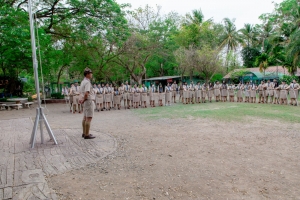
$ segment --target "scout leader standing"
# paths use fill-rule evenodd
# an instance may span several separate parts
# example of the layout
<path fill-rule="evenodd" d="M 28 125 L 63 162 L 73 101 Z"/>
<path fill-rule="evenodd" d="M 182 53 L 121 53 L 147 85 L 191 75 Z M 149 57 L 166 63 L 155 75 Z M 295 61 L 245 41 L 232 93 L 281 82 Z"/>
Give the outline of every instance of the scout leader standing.
<path fill-rule="evenodd" d="M 78 112 L 81 113 L 81 105 L 79 103 L 80 87 L 79 85 L 78 87 L 78 82 L 75 82 L 75 84 L 73 88 L 71 88 L 71 92 L 73 97 L 73 112 L 74 114 L 77 110 L 76 109 L 78 108 Z"/>
<path fill-rule="evenodd" d="M 283 81 L 282 82 L 281 86 L 280 84 L 279 87 L 275 88 L 275 89 L 280 91 L 280 95 L 279 96 L 280 100 L 280 104 L 285 104 L 286 106 L 288 102 L 287 101 L 287 93 L 288 95 L 287 91 L 289 87 L 286 83 L 287 82 Z"/>
<path fill-rule="evenodd" d="M 273 101 L 274 93 L 274 84 L 272 81 L 271 83 L 269 79 L 265 85 L 266 90 L 265 103 L 268 103 L 268 97 L 270 97 L 270 103 L 274 102 Z"/>
<path fill-rule="evenodd" d="M 175 80 L 171 86 L 172 90 L 172 99 L 173 103 L 176 103 L 176 99 L 178 88 L 178 84 L 177 86 L 176 82 Z"/>
<path fill-rule="evenodd" d="M 295 81 L 297 80 L 293 80 L 289 87 L 289 93 L 291 101 L 290 104 L 291 105 L 297 106 L 298 104 L 298 100 L 297 102 L 298 96 L 299 84 Z"/>
<path fill-rule="evenodd" d="M 95 104 L 94 105 L 95 95 L 90 80 L 92 77 L 92 71 L 88 68 L 87 67 L 84 71 L 84 75 L 85 77 L 81 83 L 80 91 L 81 97 L 79 101 L 80 104 L 83 104 L 83 111 L 84 115 L 82 123 L 83 131 L 82 137 L 84 137 L 84 139 L 94 139 L 95 137 L 90 134 L 89 133 L 91 122 L 94 114 Z"/>
<path fill-rule="evenodd" d="M 219 102 L 220 101 L 221 91 L 220 93 L 221 86 L 219 82 L 218 80 L 214 86 L 214 93 L 216 100 L 216 102 Z"/>

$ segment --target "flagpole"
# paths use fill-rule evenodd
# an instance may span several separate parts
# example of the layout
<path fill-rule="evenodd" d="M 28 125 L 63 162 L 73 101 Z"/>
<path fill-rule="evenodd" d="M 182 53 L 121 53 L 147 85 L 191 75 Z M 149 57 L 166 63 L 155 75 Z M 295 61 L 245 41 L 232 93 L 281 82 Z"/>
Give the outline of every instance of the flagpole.
<path fill-rule="evenodd" d="M 35 87 L 37 95 L 38 106 L 36 109 L 36 116 L 30 140 L 31 148 L 34 148 L 36 137 L 38 125 L 40 126 L 41 141 L 42 145 L 44 143 L 43 130 L 43 122 L 44 122 L 50 138 L 54 141 L 54 144 L 58 144 L 48 122 L 43 112 L 43 108 L 41 106 L 40 92 L 38 74 L 38 70 L 37 72 L 38 65 L 36 51 L 35 35 L 33 19 L 32 8 L 32 0 L 28 0 L 28 9 L 30 25 L 31 42 L 32 52 L 32 57 L 34 74 L 35 82 Z"/>

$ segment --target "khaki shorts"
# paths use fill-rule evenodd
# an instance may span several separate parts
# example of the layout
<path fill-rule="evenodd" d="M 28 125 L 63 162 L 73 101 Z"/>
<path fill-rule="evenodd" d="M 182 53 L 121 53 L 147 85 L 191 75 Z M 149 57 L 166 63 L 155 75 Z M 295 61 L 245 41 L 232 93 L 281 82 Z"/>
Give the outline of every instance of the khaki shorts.
<path fill-rule="evenodd" d="M 94 101 L 90 100 L 88 100 L 84 102 L 83 107 L 83 112 L 85 117 L 93 117 L 94 113 L 95 106 Z"/>

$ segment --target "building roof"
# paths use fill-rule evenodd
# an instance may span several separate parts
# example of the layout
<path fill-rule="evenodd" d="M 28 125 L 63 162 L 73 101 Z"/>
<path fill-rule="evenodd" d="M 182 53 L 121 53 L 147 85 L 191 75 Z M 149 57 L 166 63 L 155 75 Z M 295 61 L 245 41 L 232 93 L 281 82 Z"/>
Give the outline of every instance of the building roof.
<path fill-rule="evenodd" d="M 154 77 L 146 79 L 143 80 L 145 81 L 151 81 L 164 80 L 171 79 L 180 78 L 180 76 L 163 76 L 159 77 Z"/>
<path fill-rule="evenodd" d="M 258 78 L 256 79 L 270 78 L 274 78 L 281 77 L 284 75 L 291 75 L 286 68 L 285 68 L 281 66 L 269 66 L 265 71 L 265 76 L 264 78 L 264 73 L 259 71 L 259 68 L 248 68 L 236 69 L 232 72 L 234 72 L 242 70 L 248 71 L 255 75 Z M 225 77 L 224 75 L 224 79 L 229 79 L 231 75 L 232 71 L 231 73 L 228 73 Z M 297 69 L 297 71 L 295 74 L 296 76 L 300 76 L 300 69 Z M 277 75 L 278 73 L 278 76 Z"/>

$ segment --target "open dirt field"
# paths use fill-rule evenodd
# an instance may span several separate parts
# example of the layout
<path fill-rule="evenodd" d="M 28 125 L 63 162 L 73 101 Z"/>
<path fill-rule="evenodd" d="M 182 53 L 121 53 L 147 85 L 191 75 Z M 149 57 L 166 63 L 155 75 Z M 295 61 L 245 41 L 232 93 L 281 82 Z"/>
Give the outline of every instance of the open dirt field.
<path fill-rule="evenodd" d="M 222 120 L 211 117 L 196 117 L 192 115 L 182 118 L 178 116 L 169 118 L 163 117 L 149 117 L 140 110 L 128 110 L 96 112 L 90 129 L 114 136 L 117 142 L 117 148 L 115 152 L 95 163 L 60 174 L 47 177 L 48 184 L 56 193 L 59 199 L 153 199 L 285 199 L 300 199 L 300 124 L 274 118 L 270 119 L 248 116 L 238 112 L 234 115 L 240 115 L 241 120 Z M 82 115 L 78 114 L 70 114 L 65 106 L 60 104 L 49 105 L 47 115 L 50 124 L 54 131 L 61 129 L 73 129 L 80 138 L 81 121 Z M 29 110 L 22 109 L 18 111 L 1 111 L 0 120 L 35 116 L 35 109 Z M 187 105 L 186 108 L 194 110 L 205 109 L 205 105 Z M 158 112 L 171 108 L 172 107 L 154 108 Z M 236 104 L 223 104 L 228 107 Z"/>

